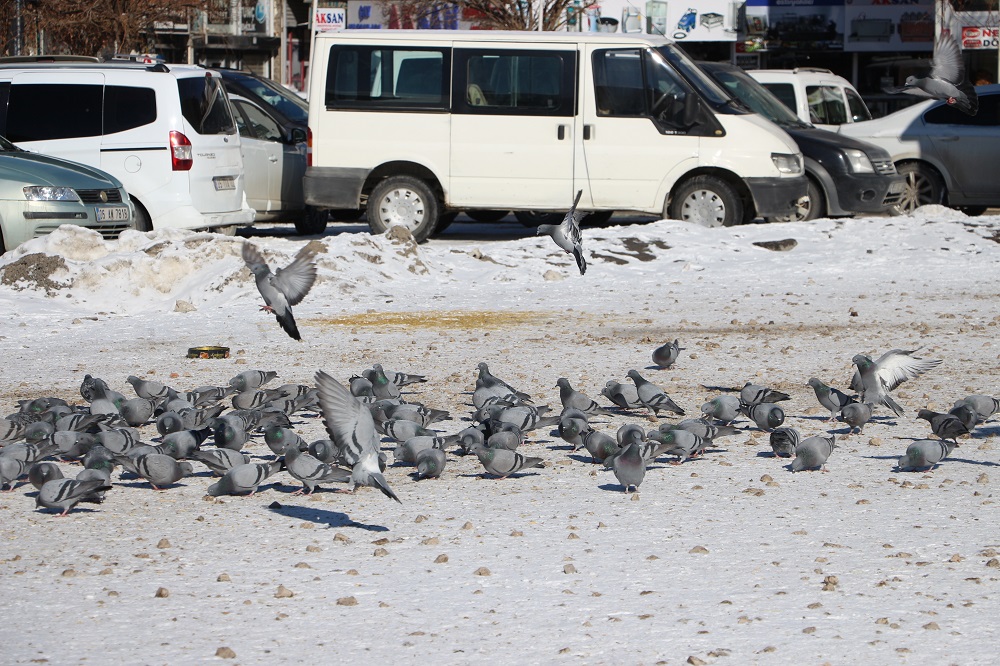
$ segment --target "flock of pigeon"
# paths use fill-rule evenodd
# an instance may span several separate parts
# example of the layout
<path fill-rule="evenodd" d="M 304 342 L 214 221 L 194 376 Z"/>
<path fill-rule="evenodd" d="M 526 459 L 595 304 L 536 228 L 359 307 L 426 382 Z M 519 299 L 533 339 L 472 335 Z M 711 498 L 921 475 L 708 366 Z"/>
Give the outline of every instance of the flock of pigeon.
<path fill-rule="evenodd" d="M 252 495 L 267 478 L 283 470 L 304 486 L 296 493 L 312 493 L 321 484 L 340 483 L 374 487 L 396 502 L 400 501 L 383 474 L 387 462 L 382 438 L 395 442 L 394 463 L 416 465 L 416 479 L 439 477 L 447 464 L 446 449 L 454 444 L 457 455 L 475 454 L 487 475 L 501 479 L 544 463 L 542 458 L 526 456 L 518 450 L 534 430 L 555 428 L 560 438 L 612 470 L 625 492 L 639 487 L 651 462 L 662 456 L 671 456 L 673 465 L 703 455 L 716 439 L 741 432 L 732 423 L 742 416 L 767 433 L 775 456 L 792 457 L 791 471 L 822 469 L 836 446 L 833 433 L 802 438 L 794 428 L 783 427 L 785 393 L 747 382 L 738 395 L 721 394 L 701 406 L 701 417 L 661 424 L 649 432 L 635 423 L 625 424 L 613 435 L 591 427 L 591 418 L 608 414 L 645 412 L 655 421 L 661 411 L 683 416 L 686 412 L 659 387 L 633 369 L 626 374 L 632 383 L 609 380 L 600 393 L 612 404 L 603 406 L 559 377 L 561 413 L 548 415 L 549 407 L 534 405 L 529 395 L 492 374 L 486 363 L 479 363 L 475 390 L 471 393 L 473 425 L 446 436 L 430 427 L 450 416 L 448 412 L 404 400 L 401 389 L 426 377 L 384 370 L 378 363 L 343 384 L 322 370 L 315 374 L 315 386 L 292 384 L 266 388 L 278 373 L 253 369 L 234 376 L 226 386 L 203 386 L 184 393 L 161 383 L 128 376 L 136 398 L 112 390 L 104 380 L 87 374 L 79 390 L 86 404 L 73 405 L 53 396 L 20 401 L 19 410 L 0 421 L 0 489 L 12 490 L 23 476 L 37 489 L 36 506 L 68 513 L 80 501 L 100 502 L 111 487 L 115 467 L 147 481 L 153 489 L 164 490 L 193 473 L 196 462 L 220 478 L 206 489 L 209 495 Z M 853 397 L 814 378 L 808 381 L 821 405 L 859 432 L 881 405 L 901 416 L 903 410 L 889 395 L 901 383 L 936 367 L 941 361 L 916 358 L 913 351 L 892 350 L 875 361 L 864 355 L 854 356 Z M 917 439 L 898 461 L 899 470 L 932 469 L 958 446 L 957 440 L 1000 409 L 1000 401 L 982 394 L 960 399 L 948 413 L 919 410 L 938 439 Z M 320 414 L 329 437 L 308 443 L 291 426 L 301 411 Z M 655 349 L 652 360 L 660 369 L 672 365 L 680 353 L 678 340 Z M 254 459 L 244 451 L 255 439 L 262 439 L 273 455 Z M 52 458 L 82 465 L 75 478 L 67 478 Z M 145 442 L 139 429 L 154 426 L 158 435 Z"/>

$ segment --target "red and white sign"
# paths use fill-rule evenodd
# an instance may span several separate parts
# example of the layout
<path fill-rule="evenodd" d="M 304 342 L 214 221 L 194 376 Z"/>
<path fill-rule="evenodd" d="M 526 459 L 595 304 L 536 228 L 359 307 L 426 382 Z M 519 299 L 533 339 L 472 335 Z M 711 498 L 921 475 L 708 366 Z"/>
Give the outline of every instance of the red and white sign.
<path fill-rule="evenodd" d="M 343 8 L 316 8 L 314 12 L 314 33 L 345 29 L 346 27 L 346 10 Z"/>
<path fill-rule="evenodd" d="M 993 27 L 963 26 L 962 31 L 962 48 L 967 50 L 988 49 L 998 49 L 998 34 L 1000 34 L 1000 29 Z"/>

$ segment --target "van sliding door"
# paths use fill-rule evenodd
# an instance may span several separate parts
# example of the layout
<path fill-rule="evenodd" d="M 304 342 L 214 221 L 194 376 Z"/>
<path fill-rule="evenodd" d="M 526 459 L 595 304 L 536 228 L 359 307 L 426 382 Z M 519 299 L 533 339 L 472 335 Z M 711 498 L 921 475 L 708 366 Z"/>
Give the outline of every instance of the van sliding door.
<path fill-rule="evenodd" d="M 573 199 L 577 56 L 576 46 L 563 44 L 517 44 L 515 48 L 498 48 L 498 42 L 463 45 L 454 49 L 454 82 L 452 115 L 449 202 L 452 207 L 567 209 Z"/>

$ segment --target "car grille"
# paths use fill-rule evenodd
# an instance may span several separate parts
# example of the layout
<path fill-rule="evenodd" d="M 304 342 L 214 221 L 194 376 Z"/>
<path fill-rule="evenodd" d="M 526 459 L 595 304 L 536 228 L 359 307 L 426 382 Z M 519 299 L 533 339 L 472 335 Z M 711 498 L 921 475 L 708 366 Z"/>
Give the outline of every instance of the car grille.
<path fill-rule="evenodd" d="M 102 225 L 91 223 L 85 227 L 98 232 L 106 240 L 116 240 L 124 230 L 133 228 L 129 222 L 120 222 L 106 223 Z M 34 230 L 34 237 L 47 236 L 65 223 L 58 223 L 56 224 L 47 224 L 37 225 Z"/>
<path fill-rule="evenodd" d="M 92 190 L 75 190 L 83 203 L 93 204 L 110 203 L 119 203 L 122 201 L 120 189 L 107 189 L 105 190 L 96 189 Z M 106 194 L 106 201 L 102 200 L 101 196 L 102 192 Z"/>
<path fill-rule="evenodd" d="M 897 193 L 887 193 L 883 200 L 883 205 L 888 206 L 895 205 L 899 204 L 903 196 L 903 192 L 899 192 Z"/>
<path fill-rule="evenodd" d="M 880 175 L 895 175 L 897 172 L 892 160 L 873 160 L 872 162 L 875 172 Z"/>

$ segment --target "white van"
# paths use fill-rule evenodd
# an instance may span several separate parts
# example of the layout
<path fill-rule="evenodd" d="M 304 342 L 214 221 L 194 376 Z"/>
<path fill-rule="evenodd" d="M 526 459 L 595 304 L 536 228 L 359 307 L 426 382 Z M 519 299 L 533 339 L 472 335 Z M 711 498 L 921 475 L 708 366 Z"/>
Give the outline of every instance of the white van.
<path fill-rule="evenodd" d="M 664 38 L 637 34 L 405 30 L 380 31 L 350 30 L 319 34 L 313 44 L 309 118 L 311 161 L 304 178 L 305 203 L 322 208 L 365 210 L 374 233 L 395 225 L 406 225 L 418 240 L 426 239 L 452 211 L 566 211 L 578 190 L 584 190 L 579 209 L 587 211 L 631 210 L 684 219 L 711 226 L 738 224 L 760 216 L 789 216 L 796 201 L 807 193 L 801 154 L 793 140 L 775 125 L 731 103 L 729 97 L 674 45 Z"/>
<path fill-rule="evenodd" d="M 873 119 L 872 115 L 860 94 L 848 80 L 824 68 L 801 67 L 793 69 L 748 70 L 748 74 L 759 82 L 794 112 L 804 122 L 812 124 L 821 129 L 836 131 L 839 125 Z"/>
<path fill-rule="evenodd" d="M 239 134 L 219 75 L 196 66 L 128 63 L 60 62 L 0 64 L 0 134 L 21 148 L 86 164 L 110 173 L 123 183 L 136 207 L 136 228 L 143 230 L 158 228 L 218 228 L 253 223 L 254 212 L 246 203 Z"/>

